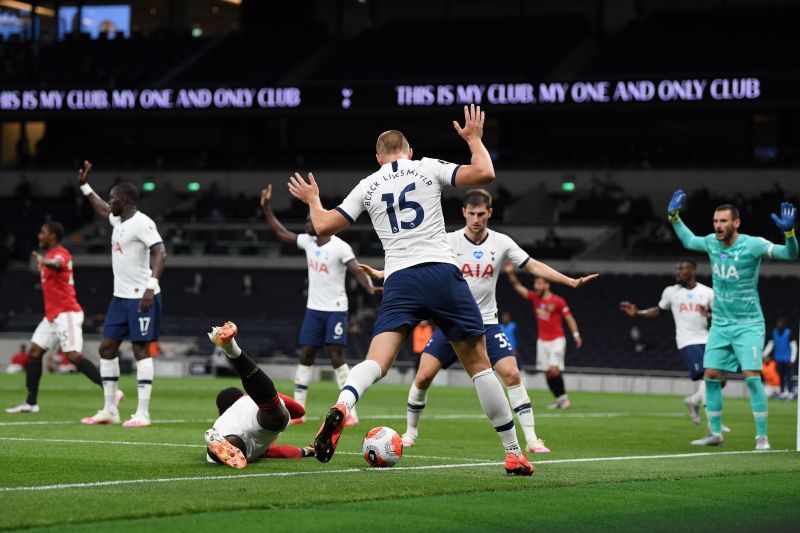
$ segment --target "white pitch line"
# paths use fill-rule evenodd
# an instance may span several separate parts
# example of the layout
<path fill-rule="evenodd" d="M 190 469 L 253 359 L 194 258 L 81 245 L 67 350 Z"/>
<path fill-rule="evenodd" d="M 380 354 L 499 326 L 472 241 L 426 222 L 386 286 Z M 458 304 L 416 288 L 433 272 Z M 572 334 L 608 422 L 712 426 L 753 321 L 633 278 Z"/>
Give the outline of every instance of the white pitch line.
<path fill-rule="evenodd" d="M 475 463 L 452 465 L 439 465 L 385 468 L 354 468 L 331 470 L 291 472 L 277 472 L 231 475 L 183 477 L 103 481 L 99 482 L 79 483 L 69 483 L 49 485 L 11 487 L 0 487 L 0 492 L 20 492 L 43 491 L 88 488 L 127 485 L 195 481 L 274 477 L 288 477 L 310 475 L 323 475 L 368 472 L 404 472 L 413 471 L 500 466 L 504 463 Z M 781 450 L 761 451 L 748 450 L 744 451 L 709 452 L 663 455 L 586 458 L 538 461 L 533 464 L 545 464 L 616 461 L 671 459 L 754 454 L 785 453 L 791 450 Z"/>
<path fill-rule="evenodd" d="M 120 445 L 139 446 L 162 447 L 192 448 L 205 449 L 206 445 L 157 442 L 125 441 L 103 440 L 77 439 L 58 439 L 42 438 L 20 437 L 0 437 L 0 441 L 51 443 L 80 444 L 99 444 Z M 439 460 L 443 460 L 467 462 L 481 461 L 483 460 L 458 457 L 428 456 L 410 455 L 404 455 L 404 457 L 418 459 Z M 362 456 L 362 452 L 349 452 L 341 451 L 337 454 Z M 493 462 L 488 460 L 482 462 Z"/>
<path fill-rule="evenodd" d="M 624 412 L 610 412 L 606 413 L 536 413 L 534 418 L 605 418 L 628 417 L 687 417 L 686 413 L 669 412 L 667 413 L 643 413 L 639 414 Z M 487 418 L 482 414 L 445 414 L 443 415 L 424 415 L 425 420 L 482 420 Z M 360 413 L 360 419 L 384 419 L 388 420 L 397 419 L 406 419 L 406 415 L 394 414 L 372 415 Z"/>
<path fill-rule="evenodd" d="M 49 425 L 63 425 L 78 424 L 81 422 L 77 420 L 68 421 L 66 420 L 59 420 L 57 421 L 24 421 L 4 422 L 0 422 L 0 427 L 9 426 Z M 215 421 L 217 419 L 211 418 L 206 419 L 175 419 L 155 420 L 151 420 L 151 423 L 160 424 L 178 424 L 201 423 L 210 423 Z"/>

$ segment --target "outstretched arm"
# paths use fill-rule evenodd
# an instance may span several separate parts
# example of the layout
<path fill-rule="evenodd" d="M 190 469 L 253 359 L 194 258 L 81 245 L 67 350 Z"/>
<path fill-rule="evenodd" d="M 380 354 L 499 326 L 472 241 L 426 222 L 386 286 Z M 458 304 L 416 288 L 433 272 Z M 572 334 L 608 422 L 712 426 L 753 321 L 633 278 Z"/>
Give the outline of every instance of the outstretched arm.
<path fill-rule="evenodd" d="M 785 245 L 774 245 L 771 249 L 770 255 L 774 259 L 783 260 L 787 261 L 796 259 L 798 256 L 798 242 L 795 233 L 794 225 L 797 211 L 794 205 L 788 202 L 783 202 L 781 205 L 780 216 L 773 214 L 771 216 L 773 220 L 780 229 L 784 231 L 785 239 Z"/>
<path fill-rule="evenodd" d="M 619 305 L 621 310 L 632 317 L 640 317 L 653 319 L 660 317 L 662 313 L 662 309 L 657 306 L 642 310 L 639 310 L 636 305 L 628 301 L 622 301 Z"/>
<path fill-rule="evenodd" d="M 270 203 L 272 192 L 271 184 L 261 191 L 260 201 L 260 205 L 266 221 L 270 229 L 279 240 L 287 244 L 296 244 L 297 238 L 297 234 L 290 231 L 278 221 L 271 208 Z"/>
<path fill-rule="evenodd" d="M 516 267 L 510 262 L 505 263 L 505 271 L 514 290 L 521 296 L 526 299 L 528 299 L 529 289 L 522 285 L 518 279 L 514 271 Z"/>
<path fill-rule="evenodd" d="M 51 269 L 59 272 L 62 268 L 62 261 L 60 257 L 46 258 L 39 253 L 35 251 L 32 252 L 32 256 L 36 261 L 39 268 L 43 266 Z"/>
<path fill-rule="evenodd" d="M 471 187 L 483 185 L 490 183 L 495 180 L 495 173 L 490 154 L 482 142 L 482 138 L 485 119 L 485 114 L 477 105 L 464 106 L 465 123 L 463 129 L 456 120 L 452 122 L 456 131 L 467 143 L 471 152 L 471 164 L 459 166 L 456 172 L 454 184 L 458 187 Z"/>
<path fill-rule="evenodd" d="M 559 272 L 547 265 L 531 258 L 525 265 L 524 269 L 535 276 L 540 277 L 548 281 L 565 285 L 574 288 L 578 288 L 598 278 L 599 274 L 595 273 L 577 279 L 569 277 Z"/>
<path fill-rule="evenodd" d="M 93 191 L 92 187 L 88 184 L 88 176 L 92 168 L 92 164 L 88 161 L 84 161 L 82 168 L 79 171 L 78 181 L 81 191 L 87 198 L 90 204 L 101 217 L 108 219 L 110 212 L 110 208 L 109 204 Z"/>
<path fill-rule="evenodd" d="M 361 266 L 356 259 L 352 259 L 345 264 L 349 273 L 355 277 L 359 284 L 367 290 L 369 294 L 376 294 L 382 292 L 382 287 L 375 287 L 372 283 L 370 276 L 366 273 L 364 269 L 360 268 Z"/>
<path fill-rule="evenodd" d="M 348 227 L 351 223 L 342 213 L 337 210 L 326 210 L 322 205 L 319 195 L 319 190 L 312 173 L 308 174 L 309 182 L 307 182 L 296 172 L 290 179 L 288 185 L 290 193 L 296 198 L 309 206 L 311 219 L 313 226 L 318 236 L 331 236 Z"/>

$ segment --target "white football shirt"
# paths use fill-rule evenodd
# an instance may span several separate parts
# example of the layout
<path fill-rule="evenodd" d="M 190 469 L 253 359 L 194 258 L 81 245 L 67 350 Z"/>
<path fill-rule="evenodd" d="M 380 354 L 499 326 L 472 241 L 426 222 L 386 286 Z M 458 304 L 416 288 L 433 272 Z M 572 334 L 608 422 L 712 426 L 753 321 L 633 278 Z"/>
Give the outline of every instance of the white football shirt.
<path fill-rule="evenodd" d="M 446 185 L 454 186 L 456 171 L 460 165 L 429 158 L 418 160 L 402 159 L 382 166 L 379 170 L 361 181 L 336 209 L 352 223 L 366 209 L 385 251 L 385 278 L 401 269 L 428 262 L 456 264 L 452 251 L 448 243 L 441 204 L 441 190 Z"/>
<path fill-rule="evenodd" d="M 696 344 L 706 344 L 708 337 L 708 322 L 705 316 L 700 312 L 700 306 L 711 309 L 713 302 L 713 289 L 698 282 L 695 287 L 690 290 L 679 284 L 672 285 L 664 289 L 658 307 L 664 310 L 671 310 L 675 323 L 677 349 Z"/>
<path fill-rule="evenodd" d="M 331 312 L 348 310 L 348 302 L 345 285 L 346 263 L 356 258 L 352 249 L 345 241 L 333 235 L 330 241 L 321 246 L 317 245 L 317 238 L 307 234 L 298 234 L 296 243 L 299 248 L 305 250 L 308 264 L 308 274 L 309 284 L 308 289 L 307 308 L 313 310 Z"/>
<path fill-rule="evenodd" d="M 246 460 L 250 462 L 260 457 L 278 437 L 282 432 L 267 430 L 261 427 L 257 420 L 258 407 L 248 395 L 244 395 L 233 404 L 214 422 L 213 427 L 219 431 L 222 436 L 236 435 L 242 438 L 246 446 Z"/>
<path fill-rule="evenodd" d="M 124 221 L 120 217 L 109 214 L 109 221 L 113 228 L 111 239 L 112 268 L 114 277 L 114 290 L 113 295 L 120 298 L 141 298 L 146 289 L 146 284 L 152 274 L 150 266 L 150 247 L 163 241 L 153 220 L 138 210 L 132 217 Z M 154 292 L 158 294 L 161 288 L 157 285 Z"/>
<path fill-rule="evenodd" d="M 484 324 L 498 324 L 496 297 L 496 286 L 499 275 L 503 272 L 503 264 L 507 260 L 520 267 L 524 266 L 530 259 L 529 254 L 523 250 L 507 235 L 490 230 L 484 240 L 480 242 L 472 242 L 465 233 L 465 228 L 446 235 L 455 254 L 456 261 L 461 270 L 480 309 Z"/>

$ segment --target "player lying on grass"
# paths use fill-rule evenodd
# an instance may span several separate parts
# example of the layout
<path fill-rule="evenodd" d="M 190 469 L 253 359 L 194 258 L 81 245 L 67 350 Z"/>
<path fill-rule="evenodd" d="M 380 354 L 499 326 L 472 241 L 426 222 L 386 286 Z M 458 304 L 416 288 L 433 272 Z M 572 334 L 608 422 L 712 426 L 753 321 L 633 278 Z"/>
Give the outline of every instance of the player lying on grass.
<path fill-rule="evenodd" d="M 714 232 L 703 237 L 696 236 L 681 220 L 679 214 L 686 200 L 686 194 L 679 188 L 674 194 L 668 206 L 668 218 L 685 248 L 708 253 L 712 269 L 712 283 L 714 293 L 712 323 L 704 355 L 707 416 L 711 432 L 705 437 L 691 442 L 695 446 L 722 445 L 722 381 L 724 372 L 737 372 L 740 366 L 750 395 L 751 405 L 756 427 L 756 450 L 770 450 L 767 432 L 767 401 L 761 377 L 762 353 L 765 343 L 765 325 L 757 288 L 760 265 L 764 257 L 780 260 L 795 260 L 798 256 L 798 242 L 795 236 L 796 209 L 789 201 L 781 204 L 780 215 L 772 214 L 772 219 L 785 234 L 785 245 L 777 245 L 763 238 L 739 233 L 740 218 L 738 209 L 730 203 L 716 207 L 713 217 Z"/>
<path fill-rule="evenodd" d="M 497 280 L 503 269 L 503 263 L 508 260 L 512 266 L 518 266 L 536 275 L 577 288 L 596 278 L 596 274 L 578 279 L 569 278 L 540 262 L 533 259 L 507 235 L 489 230 L 488 223 L 492 213 L 492 196 L 485 189 L 472 189 L 466 194 L 462 211 L 466 224 L 463 229 L 446 234 L 456 259 L 482 314 L 486 333 L 487 352 L 493 368 L 506 385 L 509 400 L 526 437 L 526 450 L 535 453 L 549 453 L 550 451 L 536 434 L 532 403 L 521 376 L 514 347 L 502 331 L 498 323 L 496 295 Z M 408 395 L 407 412 L 407 428 L 402 437 L 404 446 L 413 446 L 418 438 L 418 423 L 427 402 L 427 391 L 440 370 L 449 367 L 457 361 L 457 355 L 438 326 L 422 353 L 418 370 Z M 376 279 L 382 279 L 385 272 L 360 264 L 362 269 Z"/>
<path fill-rule="evenodd" d="M 275 446 L 274 442 L 292 419 L 301 418 L 305 413 L 303 407 L 292 399 L 277 392 L 273 382 L 237 345 L 235 338 L 238 331 L 235 324 L 228 322 L 222 326 L 213 328 L 208 335 L 211 341 L 222 348 L 241 379 L 245 392 L 233 387 L 225 388 L 217 395 L 216 402 L 220 416 L 205 434 L 208 461 L 227 465 L 236 468 L 243 468 L 258 458 L 291 458 L 310 457 L 314 455 L 313 447 L 299 448 L 291 446 Z"/>

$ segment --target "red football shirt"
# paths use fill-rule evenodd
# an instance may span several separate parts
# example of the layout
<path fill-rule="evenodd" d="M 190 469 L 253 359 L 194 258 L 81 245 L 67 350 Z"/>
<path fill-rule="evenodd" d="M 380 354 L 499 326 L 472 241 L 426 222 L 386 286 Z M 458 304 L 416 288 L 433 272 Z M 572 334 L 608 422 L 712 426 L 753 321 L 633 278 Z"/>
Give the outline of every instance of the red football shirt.
<path fill-rule="evenodd" d="M 545 341 L 550 341 L 565 336 L 562 322 L 564 317 L 568 316 L 570 312 L 569 308 L 565 300 L 561 297 L 552 293 L 546 298 L 542 299 L 533 291 L 528 291 L 528 298 L 532 305 L 534 313 L 536 314 L 538 329 L 538 339 Z"/>
<path fill-rule="evenodd" d="M 48 321 L 53 321 L 61 312 L 81 312 L 82 308 L 77 301 L 74 284 L 72 258 L 70 252 L 62 246 L 58 245 L 47 252 L 44 257 L 48 259 L 59 258 L 61 265 L 61 269 L 57 270 L 43 266 L 41 268 L 41 283 L 44 300 L 45 316 Z"/>

